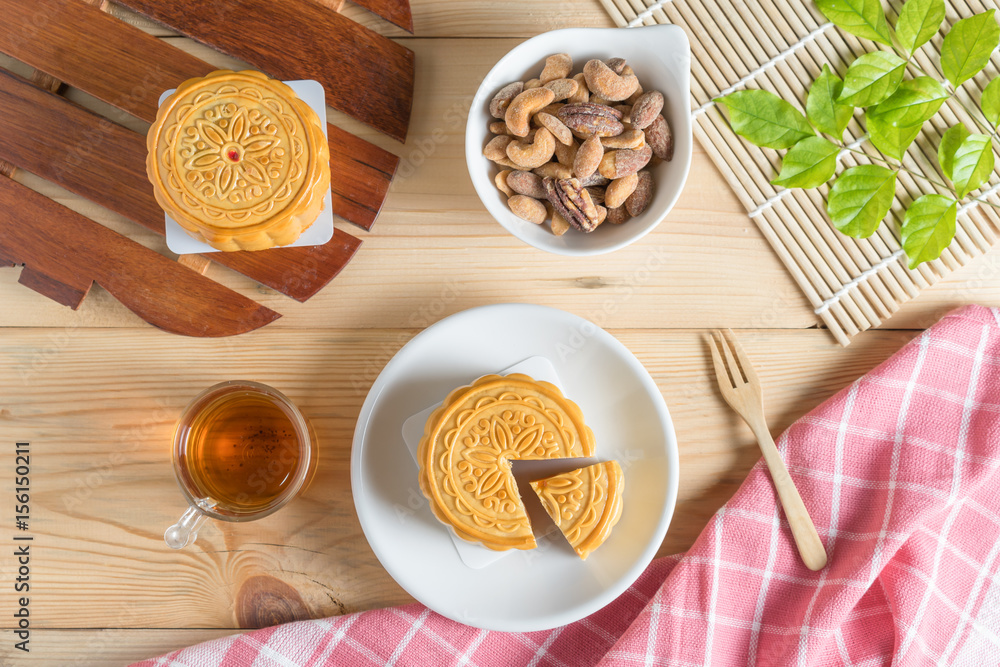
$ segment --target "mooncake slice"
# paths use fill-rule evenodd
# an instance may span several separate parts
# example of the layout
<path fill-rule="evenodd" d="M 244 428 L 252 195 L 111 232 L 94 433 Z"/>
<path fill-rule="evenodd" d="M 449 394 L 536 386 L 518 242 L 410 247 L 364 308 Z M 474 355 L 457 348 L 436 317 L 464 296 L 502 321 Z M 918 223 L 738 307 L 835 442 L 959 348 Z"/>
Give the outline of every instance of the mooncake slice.
<path fill-rule="evenodd" d="M 534 380 L 523 373 L 504 376 L 489 375 L 451 392 L 442 405 L 429 416 L 418 452 L 420 486 L 438 519 L 452 528 L 462 538 L 499 551 L 511 549 L 533 549 L 536 543 L 510 467 L 511 460 L 532 460 L 593 456 L 595 448 L 593 432 L 585 425 L 581 409 L 552 384 Z"/>
<path fill-rule="evenodd" d="M 530 483 L 544 507 L 581 559 L 585 560 L 591 553 L 603 544 L 620 518 L 622 510 L 623 472 L 616 460 L 596 464 L 536 481 Z"/>
<path fill-rule="evenodd" d="M 330 184 L 329 148 L 317 114 L 285 84 L 259 72 L 219 70 L 206 76 L 185 81 L 161 105 L 147 136 L 147 172 L 156 199 L 162 209 L 192 236 L 222 251 L 259 250 L 292 244 L 317 219 Z"/>

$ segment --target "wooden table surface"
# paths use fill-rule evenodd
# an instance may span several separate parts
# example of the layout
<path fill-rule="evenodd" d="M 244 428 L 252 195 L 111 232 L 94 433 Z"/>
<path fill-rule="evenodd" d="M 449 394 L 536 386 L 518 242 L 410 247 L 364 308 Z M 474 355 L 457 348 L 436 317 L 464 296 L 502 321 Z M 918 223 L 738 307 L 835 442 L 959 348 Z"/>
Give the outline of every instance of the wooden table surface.
<path fill-rule="evenodd" d="M 345 226 L 365 241 L 357 256 L 336 280 L 306 304 L 297 303 L 215 264 L 211 277 L 280 311 L 285 317 L 261 330 L 230 339 L 202 340 L 167 335 L 144 324 L 97 287 L 75 313 L 17 284 L 17 269 L 0 269 L 0 425 L 2 493 L 13 495 L 14 441 L 31 441 L 31 653 L 13 650 L 13 499 L 0 501 L 0 589 L 4 590 L 0 665 L 116 665 L 247 628 L 298 618 L 334 615 L 409 602 L 410 598 L 384 571 L 365 541 L 351 500 L 349 463 L 354 424 L 369 387 L 385 363 L 411 336 L 438 319 L 469 307 L 502 302 L 530 302 L 561 308 L 600 323 L 634 352 L 657 381 L 673 416 L 680 448 L 680 489 L 676 513 L 660 555 L 689 548 L 712 513 L 732 495 L 760 454 L 748 430 L 724 404 L 711 378 L 704 332 L 717 326 L 734 328 L 764 381 L 770 425 L 775 433 L 883 360 L 947 310 L 964 303 L 1000 304 L 1000 254 L 989 254 L 921 295 L 880 329 L 865 332 L 843 349 L 821 328 L 799 290 L 697 143 L 687 187 L 669 218 L 641 242 L 608 256 L 589 259 L 559 258 L 524 246 L 492 220 L 475 195 L 463 161 L 465 112 L 482 77 L 503 54 L 528 36 L 559 27 L 613 25 L 596 0 L 515 0 L 503 3 L 466 0 L 412 0 L 416 38 L 350 4 L 345 13 L 415 50 L 418 71 L 409 140 L 402 146 L 331 110 L 331 121 L 402 156 L 400 167 L 381 217 L 370 234 Z M 316 480 L 303 496 L 274 516 L 251 524 L 208 524 L 193 546 L 177 552 L 165 547 L 161 534 L 185 509 L 170 466 L 169 442 L 175 418 L 192 395 L 215 382 L 239 377 L 277 386 L 299 404 L 318 430 L 321 463 Z M 160 251 L 161 238 L 39 179 L 21 177 L 23 183 Z M 120 11 L 142 27 L 222 67 L 238 63 Z M 71 90 L 71 97 L 106 112 L 106 108 Z M 143 126 L 111 112 L 112 117 L 143 131 Z"/>

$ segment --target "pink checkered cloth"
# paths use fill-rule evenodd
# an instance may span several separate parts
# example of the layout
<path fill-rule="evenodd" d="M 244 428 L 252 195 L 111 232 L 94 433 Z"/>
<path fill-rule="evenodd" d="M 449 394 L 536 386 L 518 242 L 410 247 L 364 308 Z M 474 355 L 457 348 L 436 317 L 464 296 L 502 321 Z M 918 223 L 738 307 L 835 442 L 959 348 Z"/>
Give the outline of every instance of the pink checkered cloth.
<path fill-rule="evenodd" d="M 815 574 L 801 564 L 766 469 L 758 462 L 734 497 L 717 512 L 688 553 L 655 561 L 627 592 L 604 609 L 576 623 L 548 631 L 529 633 L 490 632 L 454 623 L 417 604 L 320 620 L 293 623 L 209 642 L 137 664 L 146 667 L 396 665 L 428 666 L 559 665 L 793 666 L 798 665 L 1000 665 L 1000 353 L 1000 314 L 991 308 L 967 307 L 953 312 L 878 367 L 793 424 L 777 442 L 829 553 L 829 566 Z"/>

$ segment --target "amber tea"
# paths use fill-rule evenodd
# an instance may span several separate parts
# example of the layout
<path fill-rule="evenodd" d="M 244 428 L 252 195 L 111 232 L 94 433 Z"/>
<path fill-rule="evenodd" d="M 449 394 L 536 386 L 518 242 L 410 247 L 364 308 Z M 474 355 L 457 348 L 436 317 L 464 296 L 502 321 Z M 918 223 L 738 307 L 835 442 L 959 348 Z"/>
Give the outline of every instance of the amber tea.
<path fill-rule="evenodd" d="M 244 512 L 255 512 L 267 508 L 287 489 L 299 465 L 301 445 L 292 418 L 282 406 L 266 395 L 241 391 L 222 396 L 204 408 L 187 430 L 184 454 L 188 471 L 199 495 L 214 500 L 221 508 Z"/>
<path fill-rule="evenodd" d="M 179 523 L 167 530 L 165 538 L 170 547 L 179 548 L 190 542 L 205 516 L 232 521 L 242 521 L 259 518 L 277 510 L 307 485 L 315 468 L 316 448 L 315 438 L 308 423 L 295 406 L 279 392 L 262 384 L 251 382 L 226 382 L 206 390 L 188 406 L 176 428 L 173 454 L 175 471 L 181 487 L 192 506 Z"/>

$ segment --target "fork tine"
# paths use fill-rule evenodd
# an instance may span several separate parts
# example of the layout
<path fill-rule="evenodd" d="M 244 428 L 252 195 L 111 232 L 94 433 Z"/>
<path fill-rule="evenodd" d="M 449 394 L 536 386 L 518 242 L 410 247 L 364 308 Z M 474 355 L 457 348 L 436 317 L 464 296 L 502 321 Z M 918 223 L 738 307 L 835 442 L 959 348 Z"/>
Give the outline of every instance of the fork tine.
<path fill-rule="evenodd" d="M 729 342 L 739 361 L 740 367 L 748 383 L 755 384 L 760 384 L 753 366 L 733 333 L 730 329 L 726 329 L 726 337 Z"/>
<path fill-rule="evenodd" d="M 719 387 L 724 393 L 733 388 L 732 382 L 722 359 L 719 349 L 721 341 L 718 336 L 718 332 L 714 332 L 709 338 L 709 344 Z"/>
<path fill-rule="evenodd" d="M 728 368 L 731 376 L 733 386 L 737 388 L 745 384 L 744 379 L 739 366 L 734 358 L 727 340 L 723 338 L 722 332 L 715 332 L 720 346 L 725 356 L 726 367 Z"/>

